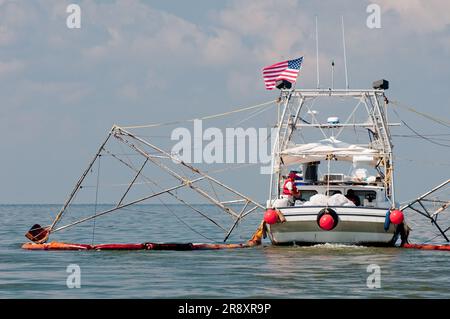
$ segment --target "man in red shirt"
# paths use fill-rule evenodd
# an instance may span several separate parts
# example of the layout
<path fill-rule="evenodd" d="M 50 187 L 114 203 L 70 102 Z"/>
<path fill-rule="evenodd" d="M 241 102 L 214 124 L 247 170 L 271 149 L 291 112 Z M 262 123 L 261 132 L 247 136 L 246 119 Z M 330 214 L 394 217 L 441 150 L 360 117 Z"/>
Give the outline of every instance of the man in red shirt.
<path fill-rule="evenodd" d="M 300 197 L 300 193 L 295 184 L 295 180 L 296 174 L 295 172 L 291 172 L 288 177 L 285 181 L 283 186 L 282 197 L 283 198 L 287 198 L 291 204 L 295 203 L 296 202 L 294 201 Z"/>

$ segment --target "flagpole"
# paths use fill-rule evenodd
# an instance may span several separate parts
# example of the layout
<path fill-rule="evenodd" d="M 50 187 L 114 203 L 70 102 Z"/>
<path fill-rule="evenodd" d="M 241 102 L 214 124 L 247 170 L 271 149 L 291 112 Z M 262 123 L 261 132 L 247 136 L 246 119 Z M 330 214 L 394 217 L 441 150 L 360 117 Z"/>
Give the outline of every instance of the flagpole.
<path fill-rule="evenodd" d="M 331 65 L 331 90 L 334 90 L 334 68 L 335 64 L 334 60 L 332 60 Z"/>
<path fill-rule="evenodd" d="M 321 88 L 320 87 L 320 83 L 319 64 L 319 48 L 318 29 L 318 17 L 316 14 L 315 19 L 315 30 L 316 48 L 316 69 L 317 75 L 316 73 L 317 81 L 317 89 Z"/>
<path fill-rule="evenodd" d="M 344 18 L 342 15 L 341 18 L 342 33 L 343 41 L 343 46 L 344 60 L 345 78 L 346 84 L 345 88 L 348 90 L 349 89 L 348 76 L 347 63 L 346 50 L 345 33 L 344 22 Z"/>

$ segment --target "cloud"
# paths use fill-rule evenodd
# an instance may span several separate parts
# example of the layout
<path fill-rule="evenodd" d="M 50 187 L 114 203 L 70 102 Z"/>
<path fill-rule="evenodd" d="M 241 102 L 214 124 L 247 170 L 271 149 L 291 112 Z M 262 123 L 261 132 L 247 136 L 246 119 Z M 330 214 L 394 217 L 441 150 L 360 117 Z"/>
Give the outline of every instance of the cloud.
<path fill-rule="evenodd" d="M 6 46 L 12 44 L 16 38 L 15 33 L 5 26 L 4 25 L 0 25 L 0 46 Z"/>
<path fill-rule="evenodd" d="M 216 14 L 221 27 L 231 31 L 241 38 L 247 49 L 252 55 L 252 59 L 265 63 L 281 59 L 297 57 L 310 30 L 310 25 L 311 20 L 307 18 L 299 2 L 294 0 L 282 1 L 269 0 L 265 1 L 232 1 L 231 5 Z"/>
<path fill-rule="evenodd" d="M 114 50 L 118 48 L 123 44 L 122 37 L 120 33 L 116 28 L 112 27 L 105 27 L 109 37 L 106 43 L 95 45 L 94 46 L 82 49 L 82 53 L 85 58 L 95 61 L 106 57 Z"/>
<path fill-rule="evenodd" d="M 82 49 L 86 58 L 102 58 L 119 54 L 124 54 L 130 58 L 134 58 L 151 60 L 152 56 L 181 56 L 185 54 L 192 54 L 203 46 L 205 36 L 196 25 L 172 14 L 157 10 L 140 1 L 130 0 L 113 3 L 100 3 L 88 2 L 81 7 L 86 16 L 83 28 L 89 29 L 89 32 L 104 33 L 103 41 Z"/>
<path fill-rule="evenodd" d="M 133 85 L 129 84 L 127 84 L 118 89 L 117 96 L 128 99 L 135 100 L 139 97 L 139 93 L 137 87 Z"/>
<path fill-rule="evenodd" d="M 13 60 L 8 62 L 4 62 L 0 61 L 0 78 L 14 75 L 23 71 L 25 67 L 25 63 L 22 61 L 17 60 Z"/>
<path fill-rule="evenodd" d="M 246 53 L 243 47 L 242 41 L 240 36 L 234 32 L 224 29 L 216 29 L 213 35 L 206 38 L 205 45 L 203 51 L 203 55 L 205 58 L 205 62 L 212 65 L 227 65 L 231 64 L 241 58 Z"/>
<path fill-rule="evenodd" d="M 56 149 L 55 158 L 62 164 L 64 160 L 60 154 L 71 152 L 74 166 L 45 164 L 37 171 L 35 165 L 20 168 L 25 173 L 66 170 L 75 178 L 85 160 L 80 154 L 96 147 L 96 141 L 112 123 L 144 123 L 186 118 L 223 111 L 231 105 L 255 104 L 264 99 L 272 99 L 277 92 L 265 92 L 260 68 L 275 62 L 304 55 L 304 66 L 299 77 L 297 87 L 315 87 L 314 14 L 319 14 L 321 87 L 331 85 L 330 60 L 336 60 L 335 87 L 343 87 L 342 41 L 340 31 L 340 15 L 345 14 L 348 57 L 351 87 L 370 85 L 372 80 L 385 75 L 391 82 L 391 93 L 397 98 L 418 106 L 423 105 L 439 115 L 448 100 L 447 94 L 450 44 L 448 12 L 450 1 L 378 0 L 382 10 L 382 29 L 366 28 L 366 6 L 373 1 L 334 1 L 256 0 L 215 2 L 209 11 L 197 8 L 187 1 L 181 1 L 175 6 L 159 0 L 157 8 L 149 1 L 128 0 L 102 1 L 79 0 L 83 16 L 80 30 L 71 30 L 66 27 L 66 7 L 72 0 L 0 1 L 0 93 L 2 100 L 0 111 L 0 126 L 7 132 L 15 132 L 14 138 L 3 141 L 10 155 L 26 149 L 26 157 L 32 164 L 40 156 L 47 161 L 47 149 Z M 26 201 L 16 175 L 12 173 L 4 179 L 12 200 Z M 35 194 L 43 201 L 58 201 L 54 194 L 59 190 L 48 184 Z M 423 94 L 423 83 L 427 84 L 433 94 Z M 56 185 L 65 185 L 67 180 L 58 180 Z M 60 150 L 65 144 L 66 152 Z"/>
<path fill-rule="evenodd" d="M 400 20 L 403 28 L 414 31 L 418 33 L 427 33 L 431 32 L 442 31 L 450 25 L 450 20 L 449 16 L 450 8 L 450 1 L 440 0 L 398 0 L 394 1 L 388 0 L 379 0 L 378 2 L 381 8 L 384 13 L 394 12 Z"/>
<path fill-rule="evenodd" d="M 260 74 L 255 74 L 255 72 L 248 73 L 237 70 L 232 70 L 229 75 L 227 81 L 227 87 L 229 91 L 240 96 L 246 96 L 250 92 L 257 90 L 261 86 L 263 85 L 262 77 L 260 81 L 255 80 L 255 76 L 258 80 L 260 78 Z"/>

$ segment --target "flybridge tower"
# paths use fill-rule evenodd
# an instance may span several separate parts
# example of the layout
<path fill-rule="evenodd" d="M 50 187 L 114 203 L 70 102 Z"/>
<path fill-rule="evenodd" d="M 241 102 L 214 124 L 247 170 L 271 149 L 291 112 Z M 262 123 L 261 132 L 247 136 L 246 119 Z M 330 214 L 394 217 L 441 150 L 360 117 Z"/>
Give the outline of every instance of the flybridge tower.
<path fill-rule="evenodd" d="M 390 134 L 389 127 L 399 123 L 388 123 L 385 107 L 386 100 L 385 93 L 389 86 L 389 82 L 383 79 L 373 82 L 373 89 L 281 89 L 280 116 L 277 123 L 277 135 L 274 146 L 273 172 L 275 173 L 272 183 L 282 177 L 282 152 L 288 148 L 294 133 L 310 129 L 318 129 L 324 133 L 326 138 L 330 136 L 325 133 L 326 130 L 337 129 L 341 132 L 347 129 L 362 128 L 367 130 L 370 139 L 366 146 L 372 150 L 376 151 L 376 168 L 382 177 L 386 192 L 386 196 L 391 202 L 393 208 L 395 204 L 392 149 L 393 145 Z M 354 114 L 358 108 L 367 111 L 367 121 L 358 123 L 346 121 L 345 123 L 320 123 L 310 108 L 311 102 L 319 98 L 356 99 L 358 103 L 353 110 Z M 274 190 L 273 185 L 270 190 L 270 198 L 280 194 Z M 312 115 L 313 121 L 307 123 L 305 113 Z"/>

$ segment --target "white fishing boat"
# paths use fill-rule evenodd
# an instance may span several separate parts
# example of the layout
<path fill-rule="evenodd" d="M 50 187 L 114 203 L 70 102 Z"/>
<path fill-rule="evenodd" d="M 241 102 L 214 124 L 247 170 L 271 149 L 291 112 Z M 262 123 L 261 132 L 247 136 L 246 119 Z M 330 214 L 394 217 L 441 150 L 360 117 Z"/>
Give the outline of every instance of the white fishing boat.
<path fill-rule="evenodd" d="M 164 150 L 148 138 L 145 132 L 137 134 L 133 131 L 162 124 L 127 127 L 114 125 L 83 172 L 60 210 L 48 226 L 34 224 L 25 236 L 33 243 L 26 243 L 21 247 L 28 250 L 185 250 L 246 248 L 261 245 L 266 233 L 274 245 L 312 245 L 325 243 L 373 246 L 393 246 L 401 238 L 401 246 L 406 248 L 450 250 L 448 245 L 420 245 L 408 243 L 409 228 L 402 212 L 409 209 L 427 218 L 447 242 L 449 228 L 438 225 L 438 217 L 450 206 L 450 202 L 444 192 L 450 190 L 450 178 L 408 204 L 399 205 L 395 200 L 393 150 L 390 128 L 399 124 L 389 122 L 387 116 L 388 100 L 384 94 L 389 82 L 382 80 L 374 83 L 373 88 L 359 90 L 351 89 L 290 89 L 290 83 L 283 81 L 276 86 L 281 89 L 280 99 L 275 100 L 278 110 L 275 141 L 273 145 L 269 197 L 265 205 L 253 199 L 192 164 L 181 160 L 178 154 Z M 146 213 L 143 207 L 133 211 L 133 206 L 155 199 L 179 220 L 189 226 L 164 203 L 163 196 L 180 203 L 217 227 L 224 237 L 223 243 L 194 243 L 152 242 L 117 244 L 94 244 L 95 223 L 93 227 L 91 244 L 82 243 L 48 242 L 50 235 L 119 211 Z M 101 158 L 107 169 L 110 162 L 131 173 L 129 183 L 112 185 L 121 187 L 116 204 L 99 210 L 89 211 L 79 210 L 78 215 L 71 209 L 78 194 L 90 188 L 89 178 L 95 178 L 95 201 L 101 184 L 99 176 Z M 225 243 L 242 220 L 252 213 L 263 213 L 264 217 L 251 238 L 244 243 Z M 204 211 L 208 206 L 192 205 L 193 194 L 204 199 L 231 217 L 231 224 L 222 224 L 211 215 L 212 210 Z M 267 105 L 267 103 L 230 111 L 234 113 Z M 119 168 L 111 165 L 112 172 L 118 174 Z M 140 159 L 139 163 L 131 161 L 130 155 Z M 345 111 L 344 122 L 339 119 Z"/>
<path fill-rule="evenodd" d="M 393 149 L 390 127 L 401 124 L 388 122 L 388 100 L 384 92 L 389 88 L 388 80 L 375 81 L 370 89 L 349 89 L 345 48 L 344 23 L 342 18 L 345 79 L 345 89 L 334 89 L 334 60 L 331 65 L 331 88 L 320 89 L 317 20 L 316 21 L 317 89 L 293 89 L 304 57 L 275 63 L 262 69 L 266 90 L 280 89 L 279 99 L 226 112 L 204 116 L 202 121 L 273 105 L 277 105 L 276 135 L 272 150 L 269 195 L 265 205 L 224 183 L 210 172 L 194 164 L 183 156 L 191 151 L 191 144 L 185 149 L 167 150 L 156 144 L 144 130 L 186 122 L 195 122 L 199 119 L 129 126 L 113 125 L 106 138 L 80 177 L 60 210 L 50 224 L 44 227 L 34 224 L 25 236 L 34 243 L 24 245 L 24 249 L 180 249 L 184 250 L 201 249 L 245 248 L 261 244 L 266 233 L 274 245 L 312 245 L 325 243 L 376 246 L 394 246 L 399 238 L 403 247 L 408 243 L 409 228 L 404 218 L 403 210 L 410 209 L 428 218 L 448 243 L 449 239 L 446 234 L 450 227 L 444 228 L 438 225 L 437 217 L 450 206 L 450 201 L 430 198 L 431 194 L 448 188 L 450 179 L 405 206 L 397 203 L 395 195 Z M 195 230 L 173 212 L 163 201 L 164 197 L 180 203 L 218 227 L 223 234 L 225 243 L 243 219 L 252 213 L 264 212 L 264 218 L 249 241 L 243 244 L 174 244 L 158 243 L 95 245 L 56 243 L 47 243 L 49 235 L 118 211 L 130 210 L 132 206 L 155 199 L 189 229 L 209 240 L 206 236 Z M 103 156 L 102 163 L 109 159 L 132 173 L 129 182 L 117 184 L 123 188 L 114 206 L 98 212 L 97 204 L 100 181 L 100 160 Z M 72 213 L 70 209 L 79 193 L 90 187 L 87 175 L 91 175 L 97 163 L 94 212 L 67 220 L 66 216 Z M 214 205 L 232 218 L 231 224 L 223 225 L 193 204 L 196 198 Z M 433 214 L 421 202 L 426 200 L 439 205 Z M 131 155 L 144 161 L 137 164 L 130 160 Z M 91 238 L 94 243 L 95 222 Z M 149 189 L 139 189 L 142 184 Z M 113 174 L 119 173 L 115 168 Z"/>
<path fill-rule="evenodd" d="M 277 137 L 273 147 L 272 174 L 269 197 L 267 201 L 266 224 L 267 232 L 273 244 L 289 244 L 308 245 L 324 243 L 353 244 L 384 246 L 394 245 L 400 235 L 406 238 L 402 212 L 396 210 L 394 179 L 393 146 L 389 128 L 397 123 L 388 123 L 387 110 L 388 100 L 385 95 L 385 91 L 388 87 L 388 81 L 383 80 L 374 82 L 372 89 L 339 89 L 291 89 L 286 81 L 278 83 L 281 91 L 277 125 Z M 295 185 L 293 191 L 286 190 L 286 185 L 290 180 Z M 340 114 L 347 110 L 346 121 L 342 122 Z M 349 109 L 348 101 L 357 101 Z"/>

